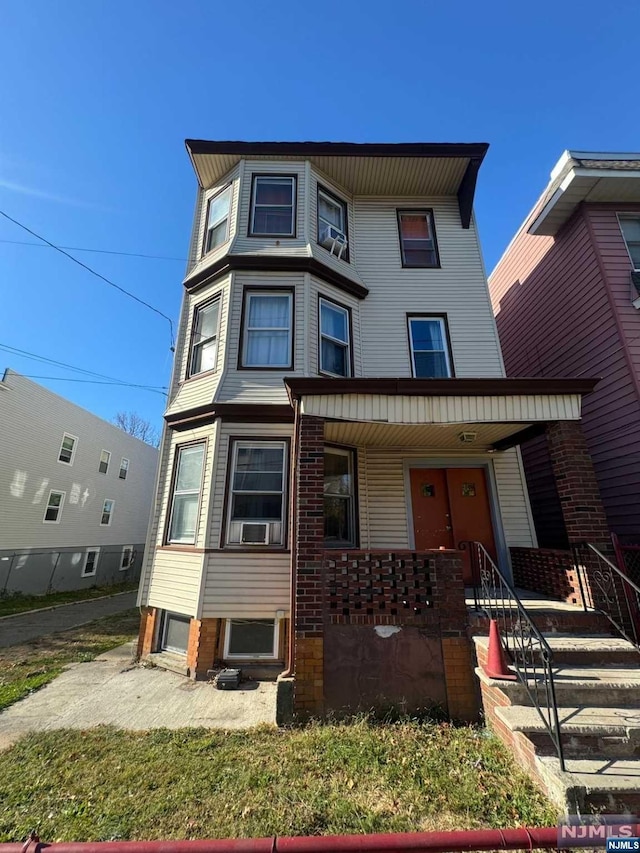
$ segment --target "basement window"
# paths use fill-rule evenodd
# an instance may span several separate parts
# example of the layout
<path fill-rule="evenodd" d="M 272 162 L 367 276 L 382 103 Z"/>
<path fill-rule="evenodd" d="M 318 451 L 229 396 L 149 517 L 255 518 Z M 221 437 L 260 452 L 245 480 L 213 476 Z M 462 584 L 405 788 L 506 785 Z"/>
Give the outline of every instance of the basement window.
<path fill-rule="evenodd" d="M 163 619 L 161 635 L 161 649 L 183 655 L 186 655 L 187 652 L 191 618 L 174 614 L 165 611 Z"/>
<path fill-rule="evenodd" d="M 224 657 L 229 659 L 234 658 L 269 658 L 273 659 L 277 657 L 277 620 L 269 619 L 229 619 L 226 624 Z"/>

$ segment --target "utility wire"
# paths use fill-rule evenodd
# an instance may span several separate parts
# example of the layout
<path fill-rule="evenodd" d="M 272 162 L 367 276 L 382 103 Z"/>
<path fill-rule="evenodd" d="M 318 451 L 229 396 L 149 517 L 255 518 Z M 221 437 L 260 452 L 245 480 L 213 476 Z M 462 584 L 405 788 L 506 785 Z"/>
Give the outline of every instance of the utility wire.
<path fill-rule="evenodd" d="M 123 386 L 141 389 L 160 394 L 166 397 L 166 389 L 161 386 L 150 386 L 142 385 L 121 381 L 111 381 L 83 379 L 72 377 L 62 377 L 38 375 L 20 374 L 26 378 L 33 379 L 41 379 L 61 381 L 85 383 L 102 385 Z"/>
<path fill-rule="evenodd" d="M 104 276 L 60 247 L 52 243 L 0 209 L 0 214 L 5 218 L 43 242 L 106 283 L 141 304 L 168 321 L 170 328 L 171 349 L 174 350 L 174 339 L 173 322 L 168 316 L 147 302 L 141 299 Z"/>
<path fill-rule="evenodd" d="M 25 358 L 49 364 L 83 374 L 105 380 L 122 384 L 132 384 L 122 380 L 106 375 L 78 367 L 59 361 L 35 354 L 28 351 L 13 347 L 4 344 L 0 344 L 0 349 Z M 164 386 L 141 386 L 139 387 L 158 388 Z"/>
<path fill-rule="evenodd" d="M 134 253 L 110 250 L 105 250 L 83 247 L 61 246 L 57 248 L 69 250 L 105 254 L 149 259 L 186 262 L 186 258 L 181 258 L 170 256 L 161 256 L 148 254 Z M 50 246 L 34 242 L 4 239 L 0 239 L 0 243 L 42 248 Z"/>

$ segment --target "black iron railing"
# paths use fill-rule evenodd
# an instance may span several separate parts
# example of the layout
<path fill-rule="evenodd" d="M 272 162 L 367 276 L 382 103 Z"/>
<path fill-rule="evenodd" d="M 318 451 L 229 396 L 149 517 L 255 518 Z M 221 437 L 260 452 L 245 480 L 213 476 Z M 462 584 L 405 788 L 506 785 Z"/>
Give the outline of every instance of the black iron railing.
<path fill-rule="evenodd" d="M 505 577 L 481 543 L 476 541 L 461 542 L 459 547 L 470 554 L 475 608 L 497 622 L 502 644 L 513 665 L 514 670 L 546 728 L 558 756 L 561 770 L 565 770 L 565 766 L 555 690 L 553 666 L 553 652 L 541 632 L 527 612 L 519 596 L 511 584 Z"/>
<path fill-rule="evenodd" d="M 593 545 L 587 542 L 572 545 L 574 564 L 578 577 L 584 609 L 592 609 L 600 611 L 612 624 L 619 633 L 640 649 L 640 585 L 630 578 L 625 566 L 619 567 L 610 559 Z"/>

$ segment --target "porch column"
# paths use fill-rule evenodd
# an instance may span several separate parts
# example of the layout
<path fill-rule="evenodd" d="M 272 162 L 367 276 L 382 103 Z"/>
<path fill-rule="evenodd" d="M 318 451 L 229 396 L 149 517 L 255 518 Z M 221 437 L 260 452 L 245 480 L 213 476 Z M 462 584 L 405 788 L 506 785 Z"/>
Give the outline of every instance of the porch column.
<path fill-rule="evenodd" d="M 570 544 L 582 542 L 588 542 L 600 548 L 610 546 L 609 529 L 592 461 L 580 422 L 576 421 L 558 421 L 547 424 L 546 433 L 550 456 L 568 539 Z"/>
<path fill-rule="evenodd" d="M 294 712 L 301 716 L 322 715 L 324 708 L 323 660 L 323 590 L 322 567 L 324 532 L 323 490 L 324 478 L 324 419 L 302 415 L 299 418 L 295 464 L 297 464 L 295 504 L 296 585 L 294 634 L 295 642 Z"/>

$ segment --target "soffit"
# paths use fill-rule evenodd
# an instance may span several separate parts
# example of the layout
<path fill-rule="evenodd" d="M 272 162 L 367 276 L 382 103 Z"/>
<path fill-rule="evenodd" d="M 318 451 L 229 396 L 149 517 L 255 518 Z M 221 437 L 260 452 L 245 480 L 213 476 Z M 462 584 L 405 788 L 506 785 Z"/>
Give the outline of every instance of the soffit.
<path fill-rule="evenodd" d="M 524 423 L 490 424 L 469 423 L 450 425 L 434 425 L 430 424 L 406 425 L 356 422 L 325 422 L 325 440 L 339 444 L 375 447 L 411 447 L 425 449 L 475 453 L 485 452 L 496 442 L 519 432 L 530 424 Z M 471 442 L 462 442 L 460 438 L 462 432 L 476 436 Z"/>

